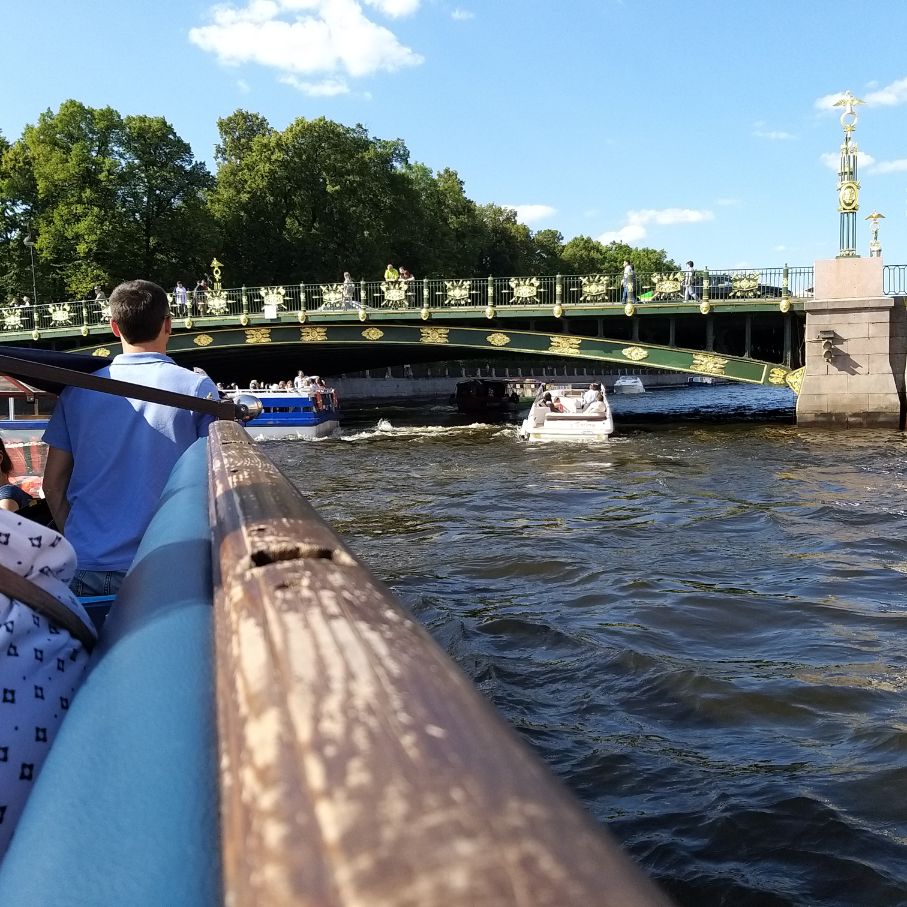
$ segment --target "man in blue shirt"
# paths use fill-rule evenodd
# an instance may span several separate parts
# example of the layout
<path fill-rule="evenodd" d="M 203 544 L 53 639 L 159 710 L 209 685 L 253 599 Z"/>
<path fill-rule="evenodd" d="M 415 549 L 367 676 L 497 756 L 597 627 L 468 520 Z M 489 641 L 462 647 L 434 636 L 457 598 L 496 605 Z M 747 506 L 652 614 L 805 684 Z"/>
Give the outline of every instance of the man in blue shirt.
<path fill-rule="evenodd" d="M 43 437 L 49 447 L 44 476 L 44 492 L 56 523 L 77 552 L 79 569 L 70 587 L 79 596 L 115 595 L 129 568 L 175 462 L 198 437 L 206 436 L 213 416 L 69 386 L 62 393 Z M 123 352 L 96 375 L 205 398 L 218 399 L 217 388 L 209 378 L 179 366 L 165 354 L 172 329 L 166 292 L 153 282 L 138 280 L 120 284 L 110 296 L 111 330 L 122 342 Z"/>

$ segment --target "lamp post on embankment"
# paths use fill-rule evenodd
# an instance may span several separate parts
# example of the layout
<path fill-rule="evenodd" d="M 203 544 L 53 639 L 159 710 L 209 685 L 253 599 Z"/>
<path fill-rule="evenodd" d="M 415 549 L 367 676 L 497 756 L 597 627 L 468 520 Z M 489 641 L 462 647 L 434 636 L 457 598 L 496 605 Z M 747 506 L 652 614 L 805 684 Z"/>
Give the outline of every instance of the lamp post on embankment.
<path fill-rule="evenodd" d="M 880 246 L 872 248 L 870 258 L 861 258 L 857 252 L 856 227 L 860 185 L 857 180 L 857 147 L 852 137 L 858 120 L 854 107 L 863 103 L 847 91 L 836 104 L 845 108 L 840 118 L 845 137 L 841 146 L 837 188 L 840 229 L 839 255 L 834 259 L 815 262 L 813 299 L 806 301 L 806 361 L 796 408 L 798 425 L 904 428 L 907 415 L 907 312 L 903 300 L 883 295 L 883 264 Z M 877 226 L 873 238 L 877 242 Z"/>

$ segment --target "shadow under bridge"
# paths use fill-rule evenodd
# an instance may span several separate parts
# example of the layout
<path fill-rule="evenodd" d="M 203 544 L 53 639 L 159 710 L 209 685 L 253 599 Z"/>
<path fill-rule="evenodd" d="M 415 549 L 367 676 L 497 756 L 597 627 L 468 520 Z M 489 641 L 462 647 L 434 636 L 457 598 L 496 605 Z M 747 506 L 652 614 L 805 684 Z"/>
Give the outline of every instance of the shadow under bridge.
<path fill-rule="evenodd" d="M 719 377 L 744 383 L 797 388 L 800 370 L 778 363 L 714 352 L 617 339 L 535 331 L 436 325 L 382 324 L 278 325 L 190 331 L 172 335 L 168 352 L 183 365 L 202 367 L 218 381 L 243 380 L 261 373 L 293 374 L 301 367 L 308 373 L 328 376 L 408 363 L 423 363 L 473 357 L 538 357 L 544 359 L 572 359 Z M 108 343 L 78 348 L 80 352 L 108 355 L 118 351 Z"/>

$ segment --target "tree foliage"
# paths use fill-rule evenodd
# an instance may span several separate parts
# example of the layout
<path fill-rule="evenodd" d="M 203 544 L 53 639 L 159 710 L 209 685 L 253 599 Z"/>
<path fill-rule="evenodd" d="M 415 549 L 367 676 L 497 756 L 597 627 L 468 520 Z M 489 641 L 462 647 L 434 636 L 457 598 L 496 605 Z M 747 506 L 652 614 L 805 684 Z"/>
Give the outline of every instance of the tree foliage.
<path fill-rule="evenodd" d="M 0 292 L 7 298 L 30 288 L 30 262 L 23 238 L 34 236 L 41 299 L 82 296 L 98 283 L 108 289 L 120 280 L 144 275 L 167 286 L 199 277 L 215 255 L 225 263 L 225 280 L 235 285 L 338 281 L 345 270 L 365 279 L 380 277 L 387 262 L 403 265 L 420 277 L 619 272 L 628 257 L 639 273 L 672 267 L 662 251 L 599 242 L 584 235 L 565 241 L 557 230 L 530 231 L 511 208 L 471 201 L 456 171 L 445 167 L 437 172 L 411 160 L 403 140 L 372 137 L 362 125 L 348 126 L 325 119 L 298 119 L 278 131 L 260 114 L 240 109 L 219 121 L 214 175 L 162 116 L 122 116 L 110 107 L 92 108 L 72 100 L 45 112 L 12 143 L 0 135 Z"/>

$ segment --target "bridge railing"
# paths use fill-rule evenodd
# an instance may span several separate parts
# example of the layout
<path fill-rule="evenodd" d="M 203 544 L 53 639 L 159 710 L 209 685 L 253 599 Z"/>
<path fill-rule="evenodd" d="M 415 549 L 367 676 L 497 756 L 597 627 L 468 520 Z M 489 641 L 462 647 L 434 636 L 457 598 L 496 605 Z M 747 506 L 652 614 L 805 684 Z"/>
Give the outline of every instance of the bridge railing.
<path fill-rule="evenodd" d="M 883 267 L 883 293 L 886 295 L 901 296 L 907 296 L 907 265 L 887 265 Z"/>
<path fill-rule="evenodd" d="M 568 312 L 572 308 L 620 308 L 628 301 L 642 305 L 696 300 L 730 304 L 773 299 L 804 298 L 812 295 L 813 267 L 780 267 L 719 270 L 699 269 L 694 272 L 691 294 L 685 292 L 683 271 L 638 272 L 627 300 L 622 292 L 621 273 L 500 277 L 436 278 L 358 281 L 351 287 L 332 282 L 224 288 L 215 287 L 204 293 L 188 291 L 185 303 L 171 295 L 171 308 L 175 317 L 190 319 L 236 318 L 243 323 L 253 317 L 271 319 L 290 314 L 346 310 L 495 310 L 501 308 L 544 308 Z M 0 304 L 0 333 L 40 333 L 55 329 L 79 330 L 87 335 L 92 327 L 106 325 L 111 317 L 108 300 L 75 300 L 31 306 Z M 907 266 L 886 266 L 886 293 L 907 291 Z"/>

